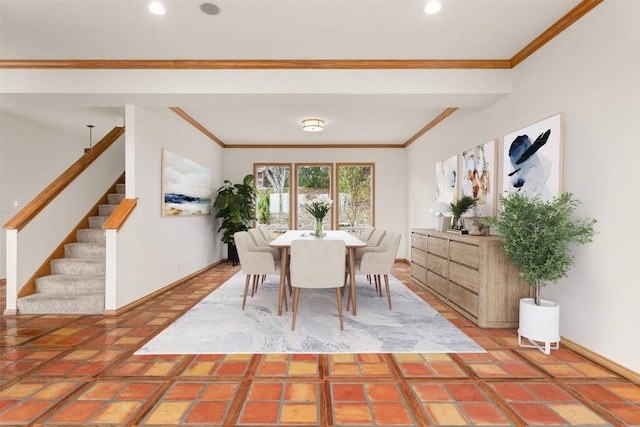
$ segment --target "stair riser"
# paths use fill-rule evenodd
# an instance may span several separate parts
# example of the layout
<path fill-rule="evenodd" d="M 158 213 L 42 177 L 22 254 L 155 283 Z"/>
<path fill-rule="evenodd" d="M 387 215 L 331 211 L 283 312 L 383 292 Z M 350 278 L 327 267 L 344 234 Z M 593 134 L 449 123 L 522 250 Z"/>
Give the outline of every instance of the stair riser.
<path fill-rule="evenodd" d="M 92 243 L 74 243 L 70 244 L 65 244 L 65 258 L 106 258 L 106 246 L 98 244 Z"/>
<path fill-rule="evenodd" d="M 104 314 L 104 294 L 78 294 L 71 297 L 61 296 L 52 296 L 35 294 L 22 298 L 18 299 L 17 305 L 20 314 Z"/>
<path fill-rule="evenodd" d="M 119 194 L 125 194 L 126 192 L 126 184 L 116 184 L 116 192 Z"/>
<path fill-rule="evenodd" d="M 103 224 L 104 224 L 109 217 L 107 216 L 92 216 L 94 217 L 89 217 L 89 228 L 92 229 L 102 229 Z"/>
<path fill-rule="evenodd" d="M 113 212 L 117 206 L 118 205 L 105 204 L 107 205 L 99 205 L 99 216 L 110 216 Z"/>
<path fill-rule="evenodd" d="M 103 244 L 104 246 L 106 243 L 106 234 L 104 230 L 100 229 L 81 229 L 77 231 L 76 235 L 78 242 L 91 243 Z"/>
<path fill-rule="evenodd" d="M 96 262 L 82 261 L 72 258 L 64 258 L 62 259 L 55 259 L 51 261 L 51 270 L 52 274 L 105 274 L 106 270 L 106 263 L 103 259 Z"/>
<path fill-rule="evenodd" d="M 125 195 L 123 194 L 108 194 L 108 203 L 111 205 L 118 205 L 123 199 L 124 201 Z"/>
<path fill-rule="evenodd" d="M 35 279 L 36 291 L 42 294 L 89 293 L 104 292 L 105 288 L 105 275 L 95 275 L 92 277 L 85 275 L 79 275 L 75 278 L 74 275 L 61 276 L 57 275 L 50 275 Z"/>

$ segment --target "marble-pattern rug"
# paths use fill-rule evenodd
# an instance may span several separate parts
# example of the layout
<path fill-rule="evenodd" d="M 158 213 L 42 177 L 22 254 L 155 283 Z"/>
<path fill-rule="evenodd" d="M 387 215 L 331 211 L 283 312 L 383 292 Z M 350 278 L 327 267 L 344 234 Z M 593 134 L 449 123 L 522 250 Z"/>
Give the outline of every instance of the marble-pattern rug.
<path fill-rule="evenodd" d="M 248 295 L 245 310 L 241 310 L 245 274 L 239 272 L 138 350 L 135 354 L 215 354 L 316 353 L 443 353 L 484 352 L 486 351 L 394 277 L 389 276 L 393 310 L 389 310 L 385 293 L 381 298 L 364 276 L 357 276 L 357 316 L 346 310 L 346 294 L 343 299 L 344 317 L 344 331 L 340 331 L 335 289 L 301 289 L 295 331 L 291 331 L 291 299 L 289 299 L 289 311 L 277 316 L 278 276 L 268 276 L 253 298 Z"/>

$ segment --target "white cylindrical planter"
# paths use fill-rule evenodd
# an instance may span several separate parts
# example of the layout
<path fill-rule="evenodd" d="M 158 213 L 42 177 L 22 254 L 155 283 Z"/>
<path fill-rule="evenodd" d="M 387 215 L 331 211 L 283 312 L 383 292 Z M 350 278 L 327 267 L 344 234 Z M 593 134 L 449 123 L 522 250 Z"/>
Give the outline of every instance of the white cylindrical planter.
<path fill-rule="evenodd" d="M 540 306 L 536 305 L 533 298 L 521 298 L 519 306 L 519 318 L 518 341 L 519 345 L 525 347 L 535 347 L 546 354 L 550 354 L 550 350 L 559 348 L 560 335 L 559 334 L 559 304 L 552 301 L 542 300 Z M 532 345 L 521 344 L 521 337 L 527 338 Z M 540 342 L 544 343 L 544 348 L 539 344 L 535 342 Z M 550 345 L 555 342 L 555 347 Z"/>

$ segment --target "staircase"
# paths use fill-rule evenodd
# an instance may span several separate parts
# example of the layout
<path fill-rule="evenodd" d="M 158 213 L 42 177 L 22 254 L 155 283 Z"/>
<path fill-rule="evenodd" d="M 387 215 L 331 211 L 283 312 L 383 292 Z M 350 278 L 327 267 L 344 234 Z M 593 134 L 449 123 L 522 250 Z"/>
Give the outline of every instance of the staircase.
<path fill-rule="evenodd" d="M 78 230 L 76 236 L 78 242 L 65 245 L 65 257 L 52 260 L 50 264 L 51 274 L 35 279 L 36 293 L 24 297 L 18 298 L 17 305 L 20 314 L 103 314 L 105 306 L 105 293 L 106 245 L 105 232 L 101 227 L 117 206 L 125 197 L 125 184 L 116 184 L 116 194 L 108 194 L 108 204 L 99 205 L 99 216 L 89 217 L 89 228 Z"/>

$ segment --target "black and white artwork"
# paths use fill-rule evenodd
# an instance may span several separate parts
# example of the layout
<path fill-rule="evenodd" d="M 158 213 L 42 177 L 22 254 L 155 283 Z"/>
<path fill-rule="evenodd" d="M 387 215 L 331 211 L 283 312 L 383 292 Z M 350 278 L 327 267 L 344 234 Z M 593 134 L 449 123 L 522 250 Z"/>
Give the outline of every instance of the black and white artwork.
<path fill-rule="evenodd" d="M 538 197 L 545 201 L 560 195 L 561 191 L 562 163 L 562 112 L 509 134 L 504 137 L 503 156 L 503 191 L 510 192 L 520 192 L 530 197 Z"/>

